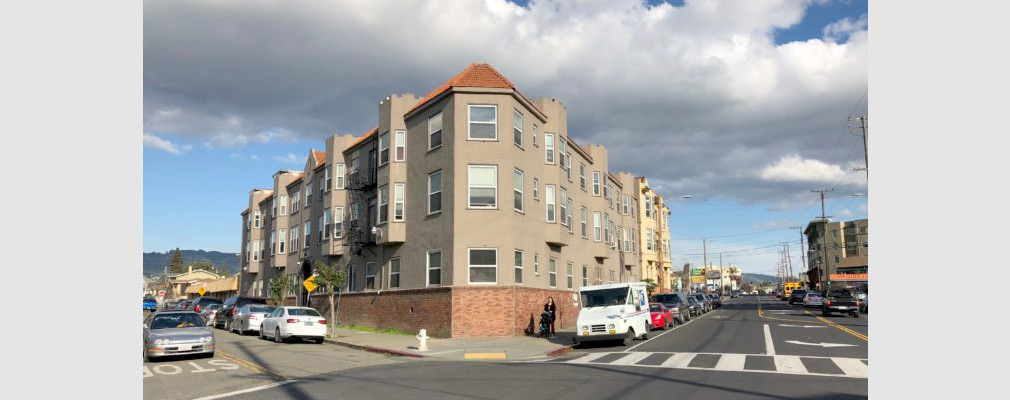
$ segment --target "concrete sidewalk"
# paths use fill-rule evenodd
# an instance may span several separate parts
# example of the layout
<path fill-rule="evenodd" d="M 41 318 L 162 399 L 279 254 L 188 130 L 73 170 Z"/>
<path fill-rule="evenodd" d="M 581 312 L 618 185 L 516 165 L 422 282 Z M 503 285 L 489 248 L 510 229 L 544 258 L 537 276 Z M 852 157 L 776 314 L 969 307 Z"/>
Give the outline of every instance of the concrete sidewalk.
<path fill-rule="evenodd" d="M 557 338 L 546 339 L 526 336 L 483 338 L 451 338 L 447 339 L 431 338 L 427 340 L 428 351 L 423 352 L 416 350 L 420 342 L 413 336 L 365 332 L 345 329 L 336 329 L 337 338 L 327 338 L 325 342 L 356 349 L 402 356 L 452 360 L 518 360 L 551 357 L 563 354 L 571 350 L 571 338 L 573 331 L 566 332 L 558 331 Z"/>

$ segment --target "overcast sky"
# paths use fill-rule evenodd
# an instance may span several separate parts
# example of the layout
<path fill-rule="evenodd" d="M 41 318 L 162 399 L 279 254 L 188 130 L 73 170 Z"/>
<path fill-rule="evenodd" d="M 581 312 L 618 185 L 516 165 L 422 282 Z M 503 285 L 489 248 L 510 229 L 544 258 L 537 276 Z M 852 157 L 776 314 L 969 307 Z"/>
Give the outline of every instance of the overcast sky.
<path fill-rule="evenodd" d="M 602 144 L 608 148 L 611 170 L 643 175 L 667 197 L 694 196 L 673 201 L 674 263 L 701 262 L 701 237 L 713 237 L 709 250 L 724 251 L 746 272 L 774 271 L 778 248 L 766 247 L 790 239 L 795 270 L 799 260 L 797 227 L 821 212 L 819 198 L 810 189 L 833 188 L 826 211 L 840 220 L 867 217 L 866 174 L 852 170 L 864 165 L 859 123 L 846 120 L 866 114 L 868 98 L 868 30 L 866 1 L 728 1 L 646 2 L 637 0 L 521 1 L 192 1 L 145 1 L 144 34 L 145 251 L 182 247 L 236 252 L 240 245 L 240 211 L 245 208 L 249 188 L 270 186 L 270 174 L 279 169 L 299 169 L 310 147 L 323 148 L 323 138 L 336 133 L 361 133 L 376 125 L 378 102 L 393 92 L 424 95 L 474 62 L 487 62 L 512 81 L 529 98 L 554 97 L 568 105 L 569 134 L 581 144 Z"/>

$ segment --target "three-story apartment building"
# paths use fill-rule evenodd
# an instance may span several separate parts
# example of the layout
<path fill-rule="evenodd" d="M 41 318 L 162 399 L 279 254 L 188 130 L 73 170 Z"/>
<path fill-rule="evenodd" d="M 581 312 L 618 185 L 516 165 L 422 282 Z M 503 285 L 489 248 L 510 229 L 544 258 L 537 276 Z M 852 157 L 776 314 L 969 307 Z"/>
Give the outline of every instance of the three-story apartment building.
<path fill-rule="evenodd" d="M 345 268 L 349 278 L 341 296 L 339 324 L 354 323 L 413 331 L 423 328 L 440 337 L 505 336 L 523 334 L 551 297 L 558 306 L 559 329 L 573 325 L 577 316 L 576 290 L 582 286 L 642 279 L 641 201 L 640 178 L 610 171 L 606 148 L 596 145 L 581 146 L 569 135 L 566 106 L 556 99 L 528 99 L 506 78 L 486 64 L 473 64 L 422 99 L 410 94 L 390 95 L 378 105 L 378 126 L 358 137 L 349 135 L 329 137 L 324 152 L 311 151 L 303 172 L 279 171 L 272 190 L 254 190 L 243 216 L 243 294 L 265 296 L 270 277 L 283 273 L 300 281 L 310 276 L 317 261 Z M 311 297 L 299 286 L 289 301 L 325 309 L 329 305 L 319 296 Z M 288 201 L 285 215 L 263 217 L 282 196 Z M 286 250 L 256 257 L 253 250 L 273 249 L 282 242 Z"/>
<path fill-rule="evenodd" d="M 656 293 L 662 293 L 671 290 L 670 276 L 671 272 L 671 256 L 669 252 L 669 241 L 670 237 L 669 224 L 670 211 L 664 202 L 663 197 L 651 188 L 646 177 L 638 177 L 635 181 L 636 191 L 640 197 L 639 204 L 642 214 L 638 228 L 642 238 L 641 253 L 640 276 L 644 279 L 650 279 L 657 284 Z"/>

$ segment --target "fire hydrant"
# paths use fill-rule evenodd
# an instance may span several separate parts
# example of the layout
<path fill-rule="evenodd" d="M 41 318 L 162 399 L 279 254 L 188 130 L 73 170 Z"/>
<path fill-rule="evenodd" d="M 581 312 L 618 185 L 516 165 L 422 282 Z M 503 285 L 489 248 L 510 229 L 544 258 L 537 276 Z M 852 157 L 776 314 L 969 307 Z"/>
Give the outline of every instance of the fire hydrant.
<path fill-rule="evenodd" d="M 418 351 L 428 351 L 427 345 L 427 341 L 428 337 L 426 334 L 426 329 L 421 329 L 419 333 L 416 337 L 419 341 Z"/>

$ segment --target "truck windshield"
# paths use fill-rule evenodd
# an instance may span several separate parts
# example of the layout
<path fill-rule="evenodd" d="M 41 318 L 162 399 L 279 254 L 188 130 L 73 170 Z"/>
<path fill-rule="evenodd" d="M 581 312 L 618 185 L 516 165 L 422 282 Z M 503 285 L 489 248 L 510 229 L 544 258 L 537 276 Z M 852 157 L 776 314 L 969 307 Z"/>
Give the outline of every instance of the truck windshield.
<path fill-rule="evenodd" d="M 589 308 L 599 306 L 622 305 L 627 303 L 629 289 L 626 287 L 621 288 L 601 289 L 581 292 L 582 308 Z"/>

